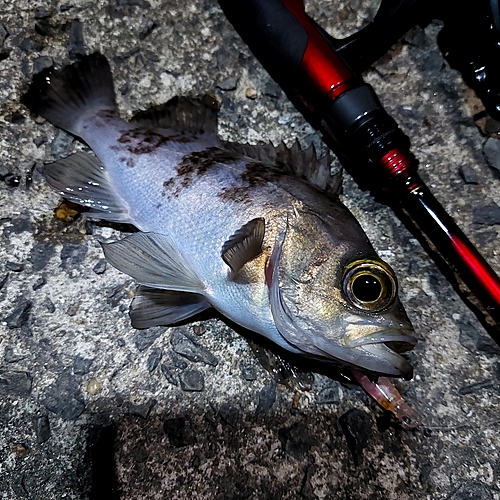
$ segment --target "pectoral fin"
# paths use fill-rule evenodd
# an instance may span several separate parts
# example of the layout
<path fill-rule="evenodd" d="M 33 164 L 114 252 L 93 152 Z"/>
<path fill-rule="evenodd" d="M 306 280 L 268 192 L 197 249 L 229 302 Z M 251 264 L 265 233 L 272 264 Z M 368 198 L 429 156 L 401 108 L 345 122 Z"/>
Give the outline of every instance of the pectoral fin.
<path fill-rule="evenodd" d="M 230 237 L 223 246 L 221 254 L 223 260 L 231 269 L 233 274 L 237 274 L 240 269 L 249 261 L 255 258 L 262 252 L 262 248 L 265 232 L 265 220 L 262 218 L 256 218 L 245 224 Z"/>
<path fill-rule="evenodd" d="M 211 307 L 210 303 L 201 295 L 192 293 L 156 289 L 140 286 L 132 302 L 130 312 L 131 321 L 133 327 L 139 329 L 148 328 L 154 326 L 166 326 L 183 321 Z"/>
<path fill-rule="evenodd" d="M 140 284 L 153 288 L 194 293 L 202 293 L 204 289 L 203 283 L 172 241 L 169 236 L 153 233 L 136 233 L 117 242 L 106 244 L 101 243 L 106 259 L 119 270 L 131 276 Z"/>

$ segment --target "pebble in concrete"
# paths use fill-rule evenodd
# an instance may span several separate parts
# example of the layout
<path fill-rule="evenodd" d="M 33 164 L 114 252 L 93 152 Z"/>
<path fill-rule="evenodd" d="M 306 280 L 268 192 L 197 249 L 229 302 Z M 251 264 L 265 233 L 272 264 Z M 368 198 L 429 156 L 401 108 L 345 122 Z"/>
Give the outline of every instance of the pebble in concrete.
<path fill-rule="evenodd" d="M 185 370 L 179 375 L 179 379 L 182 390 L 190 392 L 199 392 L 204 390 L 205 385 L 204 376 L 200 371 L 192 369 L 193 370 Z"/>

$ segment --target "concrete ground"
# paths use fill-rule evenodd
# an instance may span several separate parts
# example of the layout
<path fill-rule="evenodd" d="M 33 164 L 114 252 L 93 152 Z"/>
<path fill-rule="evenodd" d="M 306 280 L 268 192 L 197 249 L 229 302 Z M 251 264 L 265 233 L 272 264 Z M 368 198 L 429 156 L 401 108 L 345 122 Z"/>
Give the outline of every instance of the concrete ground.
<path fill-rule="evenodd" d="M 422 415 L 423 426 L 411 431 L 403 430 L 359 389 L 324 375 L 316 375 L 313 388 L 297 397 L 291 390 L 275 383 L 255 358 L 246 340 L 218 317 L 212 316 L 174 328 L 132 329 L 127 312 L 134 283 L 104 262 L 98 241 L 119 238 L 117 228 L 78 219 L 64 223 L 53 214 L 61 201 L 42 180 L 40 166 L 82 147 L 75 139 L 30 114 L 18 101 L 34 73 L 52 64 L 68 63 L 80 54 L 101 50 L 111 61 L 122 116 L 180 95 L 201 95 L 210 90 L 222 101 L 219 130 L 221 137 L 250 143 L 299 139 L 304 144 L 321 142 L 256 61 L 224 17 L 215 0 L 85 0 L 53 1 L 0 0 L 0 497 L 6 499 L 195 499 L 500 499 L 499 349 L 412 235 L 387 207 L 377 204 L 345 175 L 343 202 L 354 212 L 381 256 L 395 268 L 400 282 L 400 294 L 420 340 L 410 358 L 416 370 L 413 381 L 398 383 L 408 402 Z M 413 30 L 365 75 L 389 111 L 410 136 L 426 183 L 499 273 L 498 235 L 500 220 L 500 152 L 495 123 L 472 119 L 481 106 L 457 73 L 448 67 L 436 45 L 438 22 Z M 321 0 L 306 5 L 313 18 L 337 37 L 369 20 L 377 2 L 366 0 L 329 2 Z"/>

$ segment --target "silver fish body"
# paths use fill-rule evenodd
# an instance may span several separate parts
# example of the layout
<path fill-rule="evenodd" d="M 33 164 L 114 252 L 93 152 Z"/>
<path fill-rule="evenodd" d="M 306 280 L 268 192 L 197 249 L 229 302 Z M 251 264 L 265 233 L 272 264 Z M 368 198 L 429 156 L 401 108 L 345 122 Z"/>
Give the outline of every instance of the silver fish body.
<path fill-rule="evenodd" d="M 45 175 L 50 185 L 67 198 L 92 208 L 92 217 L 133 224 L 140 232 L 114 243 L 103 246 L 106 257 L 114 266 L 135 278 L 141 285 L 130 309 L 133 325 L 142 328 L 159 324 L 171 324 L 187 318 L 209 307 L 214 307 L 235 323 L 266 337 L 289 351 L 375 374 L 411 377 L 411 366 L 399 353 L 411 349 L 415 343 L 412 327 L 397 296 L 397 283 L 393 271 L 376 254 L 354 217 L 336 198 L 322 194 L 298 177 L 291 176 L 267 161 L 258 161 L 226 147 L 211 133 L 180 133 L 170 128 L 153 129 L 121 120 L 117 113 L 109 67 L 103 55 L 94 54 L 57 73 L 44 75 L 34 82 L 24 101 L 30 108 L 58 126 L 82 138 L 92 148 L 99 161 L 81 153 L 47 166 Z"/>

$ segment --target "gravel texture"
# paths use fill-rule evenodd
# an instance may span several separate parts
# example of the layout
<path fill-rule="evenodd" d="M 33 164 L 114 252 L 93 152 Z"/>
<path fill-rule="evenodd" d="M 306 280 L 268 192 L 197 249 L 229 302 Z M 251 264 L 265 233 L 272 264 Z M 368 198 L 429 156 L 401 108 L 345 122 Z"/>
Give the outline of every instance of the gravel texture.
<path fill-rule="evenodd" d="M 53 215 L 61 201 L 42 180 L 41 166 L 84 147 L 72 137 L 29 113 L 18 101 L 34 73 L 53 64 L 69 63 L 81 54 L 101 50 L 111 61 L 120 109 L 124 117 L 177 95 L 215 94 L 222 103 L 219 130 L 222 138 L 247 142 L 294 140 L 320 145 L 320 140 L 256 61 L 223 16 L 215 0 L 90 0 L 0 2 L 0 498 L 59 499 L 296 499 L 500 499 L 499 349 L 418 243 L 388 208 L 376 203 L 345 175 L 343 199 L 364 227 L 381 256 L 394 267 L 400 280 L 401 296 L 420 340 L 410 357 L 416 370 L 414 380 L 397 384 L 424 421 L 419 429 L 406 432 L 357 388 L 319 373 L 312 389 L 299 395 L 272 380 L 256 359 L 245 338 L 213 314 L 178 328 L 132 329 L 127 312 L 136 285 L 104 262 L 99 243 L 120 237 L 119 227 L 82 220 L 70 207 L 64 207 L 65 221 Z M 414 29 L 364 76 L 411 139 L 423 179 L 499 273 L 500 188 L 498 136 L 481 132 L 499 129 L 489 121 L 472 119 L 482 107 L 457 73 L 449 69 L 435 43 L 440 23 Z M 335 36 L 345 36 L 372 16 L 377 2 L 369 0 L 317 1 L 306 6 L 315 19 Z"/>

